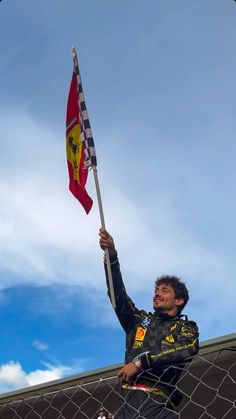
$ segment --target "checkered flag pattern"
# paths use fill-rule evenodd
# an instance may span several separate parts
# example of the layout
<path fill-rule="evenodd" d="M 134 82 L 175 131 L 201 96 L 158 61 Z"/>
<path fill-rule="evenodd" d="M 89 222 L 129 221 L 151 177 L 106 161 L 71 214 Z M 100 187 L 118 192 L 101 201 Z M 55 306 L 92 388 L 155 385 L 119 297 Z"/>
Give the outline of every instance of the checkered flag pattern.
<path fill-rule="evenodd" d="M 80 112 L 79 117 L 81 132 L 81 136 L 85 154 L 85 165 L 89 168 L 97 166 L 97 162 L 94 143 L 93 137 L 87 110 L 83 91 L 81 79 L 76 51 L 73 46 L 72 50 L 74 65 L 74 72 L 76 76 L 77 84 L 79 111 Z"/>
<path fill-rule="evenodd" d="M 113 370 L 91 380 L 91 375 L 86 376 L 62 383 L 52 384 L 47 383 L 47 387 L 32 388 L 22 392 L 18 391 L 11 395 L 0 395 L 0 419 L 97 419 L 101 407 L 106 418 L 111 417 L 121 419 L 120 412 L 127 400 L 119 393 L 120 383 L 118 379 L 114 374 L 118 371 Z M 181 419 L 236 419 L 236 346 L 213 351 L 204 355 L 198 355 L 182 369 L 180 378 L 175 387 L 182 395 L 182 399 L 176 409 L 176 418 Z M 133 407 L 133 419 L 147 419 L 142 414 L 142 405 Z M 149 395 L 154 401 L 158 406 L 158 401 L 155 396 Z"/>

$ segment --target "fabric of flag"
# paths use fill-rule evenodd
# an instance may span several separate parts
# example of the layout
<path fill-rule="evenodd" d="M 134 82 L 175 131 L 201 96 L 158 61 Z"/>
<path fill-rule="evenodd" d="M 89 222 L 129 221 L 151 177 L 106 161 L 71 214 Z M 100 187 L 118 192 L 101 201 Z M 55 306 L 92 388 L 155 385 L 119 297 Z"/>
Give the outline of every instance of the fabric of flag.
<path fill-rule="evenodd" d="M 87 214 L 89 212 L 93 203 L 85 188 L 88 174 L 88 168 L 96 166 L 96 158 L 94 144 L 91 129 L 85 104 L 81 81 L 79 73 L 78 62 L 75 50 L 73 49 L 74 68 L 68 97 L 66 121 L 66 145 L 68 169 L 70 182 L 69 183 L 69 188 L 73 195 L 77 198 L 84 208 Z"/>

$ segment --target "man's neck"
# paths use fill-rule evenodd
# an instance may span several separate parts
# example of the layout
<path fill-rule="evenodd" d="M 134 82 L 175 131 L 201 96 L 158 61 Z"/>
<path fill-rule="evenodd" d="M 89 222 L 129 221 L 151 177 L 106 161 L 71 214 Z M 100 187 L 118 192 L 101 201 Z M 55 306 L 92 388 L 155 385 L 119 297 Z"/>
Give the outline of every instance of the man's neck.
<path fill-rule="evenodd" d="M 173 317 L 178 317 L 178 312 L 175 310 L 166 311 L 155 309 L 155 312 L 161 317 L 170 317 L 175 318 Z"/>

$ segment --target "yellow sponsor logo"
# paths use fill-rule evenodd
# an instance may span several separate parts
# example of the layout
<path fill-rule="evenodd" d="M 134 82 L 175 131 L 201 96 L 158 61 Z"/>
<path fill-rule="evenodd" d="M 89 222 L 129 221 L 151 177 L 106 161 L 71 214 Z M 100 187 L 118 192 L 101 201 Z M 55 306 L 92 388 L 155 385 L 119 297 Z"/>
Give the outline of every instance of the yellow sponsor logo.
<path fill-rule="evenodd" d="M 172 331 L 176 329 L 177 327 L 177 323 L 176 323 L 172 325 L 170 329 Z"/>
<path fill-rule="evenodd" d="M 135 340 L 133 347 L 135 349 L 141 346 L 143 343 L 142 341 Z"/>
<path fill-rule="evenodd" d="M 167 342 L 172 343 L 176 342 L 175 341 L 173 335 L 172 334 L 167 336 L 165 337 L 167 338 L 165 338 Z"/>

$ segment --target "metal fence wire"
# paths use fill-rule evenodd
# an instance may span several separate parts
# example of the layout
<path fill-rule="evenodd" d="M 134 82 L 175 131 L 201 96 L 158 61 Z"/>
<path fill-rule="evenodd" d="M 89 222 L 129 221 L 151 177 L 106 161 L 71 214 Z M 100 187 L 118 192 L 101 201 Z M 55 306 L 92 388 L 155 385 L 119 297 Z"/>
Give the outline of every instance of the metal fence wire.
<path fill-rule="evenodd" d="M 113 376 L 107 377 L 105 373 L 103 378 L 81 381 L 70 386 L 65 383 L 52 390 L 40 388 L 27 393 L 17 393 L 13 395 L 3 395 L 0 400 L 0 419 L 97 419 L 100 409 L 103 408 L 106 419 L 111 412 L 115 419 L 122 405 L 126 402 L 119 392 L 120 383 L 113 371 Z M 176 410 L 179 419 L 236 419 L 236 347 L 232 346 L 196 357 L 182 369 L 180 377 L 176 387 L 182 394 L 182 399 Z M 138 415 L 138 408 L 134 418 L 143 417 Z"/>

